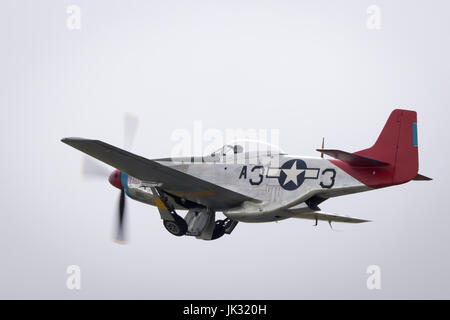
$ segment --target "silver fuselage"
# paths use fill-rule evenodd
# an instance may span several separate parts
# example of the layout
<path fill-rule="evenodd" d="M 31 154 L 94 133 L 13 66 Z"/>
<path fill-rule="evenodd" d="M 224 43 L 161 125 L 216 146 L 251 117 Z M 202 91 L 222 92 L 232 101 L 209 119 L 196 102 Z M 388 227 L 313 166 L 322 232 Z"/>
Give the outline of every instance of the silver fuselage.
<path fill-rule="evenodd" d="M 154 160 L 159 163 L 215 184 L 257 200 L 245 202 L 238 207 L 222 210 L 226 216 L 235 220 L 246 222 L 263 222 L 274 221 L 293 217 L 300 212 L 304 213 L 315 211 L 304 202 L 314 196 L 324 199 L 369 190 L 371 189 L 339 168 L 329 160 L 321 158 L 293 156 L 289 155 L 259 155 L 255 153 L 248 153 L 239 157 L 235 155 L 231 158 L 226 156 L 186 157 L 159 159 Z M 128 176 L 128 182 L 127 195 L 134 199 L 155 206 L 154 198 L 150 188 L 152 182 L 141 181 Z M 174 208 L 179 210 L 188 209 L 179 202 L 169 198 Z M 206 192 L 204 196 L 213 196 Z"/>

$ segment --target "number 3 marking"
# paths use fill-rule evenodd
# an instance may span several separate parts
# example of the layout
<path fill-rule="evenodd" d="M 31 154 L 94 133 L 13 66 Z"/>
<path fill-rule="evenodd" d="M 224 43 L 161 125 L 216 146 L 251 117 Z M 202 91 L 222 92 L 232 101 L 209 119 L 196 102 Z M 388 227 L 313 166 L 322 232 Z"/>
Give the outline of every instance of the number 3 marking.
<path fill-rule="evenodd" d="M 329 189 L 333 187 L 335 182 L 336 172 L 334 169 L 327 169 L 322 172 L 322 175 L 324 175 L 328 172 L 330 172 L 333 174 L 330 177 L 330 179 L 331 183 L 327 185 L 322 182 L 320 182 L 320 186 L 323 188 L 325 188 Z"/>

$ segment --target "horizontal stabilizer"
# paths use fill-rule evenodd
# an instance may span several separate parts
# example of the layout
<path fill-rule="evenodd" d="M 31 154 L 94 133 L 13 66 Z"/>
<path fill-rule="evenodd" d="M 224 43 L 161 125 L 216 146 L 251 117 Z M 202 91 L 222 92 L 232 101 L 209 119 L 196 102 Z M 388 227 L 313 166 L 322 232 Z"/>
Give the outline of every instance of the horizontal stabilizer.
<path fill-rule="evenodd" d="M 420 174 L 416 174 L 418 175 L 412 180 L 417 181 L 429 181 L 433 180 L 433 179 Z"/>
<path fill-rule="evenodd" d="M 359 167 L 380 167 L 389 165 L 388 163 L 373 159 L 347 152 L 339 150 L 331 149 L 317 149 L 316 151 L 323 153 L 334 158 L 342 161 L 347 163 L 352 166 Z"/>
<path fill-rule="evenodd" d="M 314 212 L 300 212 L 293 216 L 295 218 L 314 220 L 333 222 L 352 223 L 357 223 L 372 222 L 369 220 L 367 220 L 338 215 L 327 213 L 321 211 L 318 211 Z M 295 210 L 289 210 L 290 212 L 294 211 L 295 213 Z"/>

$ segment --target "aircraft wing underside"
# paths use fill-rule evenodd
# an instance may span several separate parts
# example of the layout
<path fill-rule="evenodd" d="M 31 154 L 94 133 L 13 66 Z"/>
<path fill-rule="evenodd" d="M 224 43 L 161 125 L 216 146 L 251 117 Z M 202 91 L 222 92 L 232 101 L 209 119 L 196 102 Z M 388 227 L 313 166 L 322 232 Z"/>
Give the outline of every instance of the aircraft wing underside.
<path fill-rule="evenodd" d="M 320 211 L 316 211 L 304 210 L 304 208 L 294 209 L 296 208 L 292 208 L 287 210 L 292 214 L 293 214 L 293 218 L 307 219 L 310 220 L 316 220 L 332 222 L 353 223 L 359 223 L 370 222 L 370 220 L 359 219 L 340 215 L 333 214 Z"/>
<path fill-rule="evenodd" d="M 220 210 L 227 209 L 238 206 L 245 201 L 258 201 L 254 199 L 233 191 L 166 166 L 113 146 L 101 141 L 79 138 L 66 138 L 61 141 L 93 157 L 138 179 L 149 182 L 161 183 L 161 188 L 171 193 L 215 210 Z"/>

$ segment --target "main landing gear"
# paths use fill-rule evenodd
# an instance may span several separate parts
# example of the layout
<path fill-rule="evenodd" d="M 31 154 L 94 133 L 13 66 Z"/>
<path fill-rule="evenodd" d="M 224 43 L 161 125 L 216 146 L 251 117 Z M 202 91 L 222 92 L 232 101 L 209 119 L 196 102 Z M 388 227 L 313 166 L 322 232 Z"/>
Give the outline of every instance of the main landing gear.
<path fill-rule="evenodd" d="M 156 205 L 158 209 L 165 228 L 170 233 L 176 236 L 181 236 L 185 235 L 190 236 L 194 236 L 199 239 L 208 240 L 214 240 L 219 238 L 226 234 L 230 234 L 238 223 L 237 221 L 227 218 L 223 220 L 219 220 L 215 221 L 215 212 L 206 208 L 198 208 L 190 209 L 184 219 L 176 213 L 165 193 L 157 188 L 154 187 L 151 189 L 154 196 L 155 205 Z"/>
<path fill-rule="evenodd" d="M 181 236 L 185 235 L 192 236 L 205 240 L 215 240 L 221 238 L 223 235 L 231 233 L 236 225 L 237 225 L 237 221 L 232 220 L 228 218 L 227 219 L 214 221 L 214 219 L 209 223 L 205 223 L 201 226 L 200 223 L 192 222 L 192 219 L 188 221 L 190 222 L 188 226 L 188 224 L 185 219 L 184 219 L 175 213 L 173 216 L 173 220 L 163 220 L 163 224 L 167 231 L 176 236 Z"/>
<path fill-rule="evenodd" d="M 179 216 L 175 213 L 173 217 L 175 219 L 173 220 L 163 220 L 163 224 L 166 229 L 172 234 L 176 236 L 181 236 L 185 235 L 188 229 L 186 222 L 183 218 Z"/>

